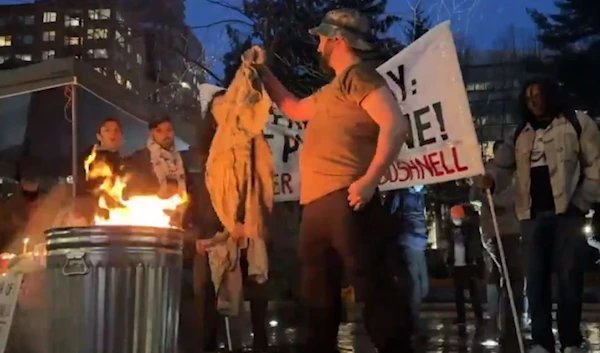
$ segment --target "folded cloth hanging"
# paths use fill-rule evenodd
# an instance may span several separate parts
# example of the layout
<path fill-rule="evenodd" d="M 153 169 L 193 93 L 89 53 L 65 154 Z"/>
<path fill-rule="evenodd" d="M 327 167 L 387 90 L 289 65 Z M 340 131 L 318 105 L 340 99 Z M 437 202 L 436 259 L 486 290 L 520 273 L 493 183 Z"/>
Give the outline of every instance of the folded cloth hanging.
<path fill-rule="evenodd" d="M 236 223 L 243 223 L 248 237 L 263 237 L 265 233 L 265 218 L 269 216 L 272 210 L 274 197 L 273 180 L 273 161 L 270 149 L 263 135 L 263 130 L 268 121 L 272 104 L 253 65 L 262 60 L 260 49 L 254 49 L 257 55 L 245 56 L 231 84 L 224 95 L 214 100 L 211 110 L 217 124 L 217 128 L 211 145 L 206 167 L 206 184 L 215 210 L 219 218 L 229 233 L 233 233 Z"/>

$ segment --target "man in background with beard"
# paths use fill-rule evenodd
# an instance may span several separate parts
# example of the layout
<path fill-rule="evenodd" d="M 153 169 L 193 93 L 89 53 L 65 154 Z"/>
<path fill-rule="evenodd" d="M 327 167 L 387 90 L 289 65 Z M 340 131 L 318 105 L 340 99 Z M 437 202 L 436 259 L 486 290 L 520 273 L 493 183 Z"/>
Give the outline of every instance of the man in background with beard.
<path fill-rule="evenodd" d="M 337 351 L 337 336 L 341 315 L 341 284 L 344 271 L 357 296 L 365 305 L 365 325 L 379 353 L 412 352 L 410 340 L 412 331 L 407 296 L 398 293 L 388 261 L 388 250 L 394 248 L 394 233 L 386 234 L 385 226 L 388 216 L 383 209 L 377 189 L 380 180 L 400 151 L 408 132 L 408 121 L 403 116 L 392 92 L 371 63 L 361 60 L 361 54 L 372 51 L 370 21 L 356 10 L 340 9 L 329 12 L 318 27 L 311 29 L 310 33 L 319 37 L 318 51 L 324 61 L 335 73 L 335 78 L 308 98 L 300 99 L 292 95 L 265 66 L 257 66 L 266 89 L 273 101 L 288 118 L 297 121 L 308 121 L 300 161 L 301 191 L 300 202 L 304 206 L 299 241 L 299 254 L 302 264 L 302 284 L 307 313 L 307 353 L 332 353 Z"/>
<path fill-rule="evenodd" d="M 157 195 L 162 198 L 168 198 L 178 193 L 182 195 L 186 190 L 186 177 L 182 157 L 175 147 L 173 126 L 169 117 L 162 116 L 152 119 L 149 124 L 150 134 L 146 147 L 137 151 L 127 158 L 125 162 L 125 174 L 131 178 L 127 184 L 126 195 Z"/>

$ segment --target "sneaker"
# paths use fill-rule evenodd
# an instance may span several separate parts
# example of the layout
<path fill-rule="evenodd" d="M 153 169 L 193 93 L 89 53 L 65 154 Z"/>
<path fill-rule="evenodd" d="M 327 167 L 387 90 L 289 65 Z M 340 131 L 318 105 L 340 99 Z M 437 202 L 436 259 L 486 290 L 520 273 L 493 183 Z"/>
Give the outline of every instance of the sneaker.
<path fill-rule="evenodd" d="M 588 351 L 589 350 L 580 347 L 572 346 L 573 347 L 569 347 L 565 348 L 564 353 L 587 353 Z"/>
<path fill-rule="evenodd" d="M 551 353 L 543 347 L 539 345 L 534 345 L 529 351 L 529 353 Z"/>

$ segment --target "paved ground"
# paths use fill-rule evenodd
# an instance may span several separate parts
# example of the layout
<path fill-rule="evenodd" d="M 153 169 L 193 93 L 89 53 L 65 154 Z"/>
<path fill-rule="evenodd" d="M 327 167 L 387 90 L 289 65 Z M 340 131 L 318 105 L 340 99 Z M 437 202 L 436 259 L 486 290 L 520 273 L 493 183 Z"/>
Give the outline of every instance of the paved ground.
<path fill-rule="evenodd" d="M 484 328 L 477 328 L 471 324 L 467 326 L 465 334 L 459 334 L 459 329 L 453 322 L 455 318 L 452 304 L 429 304 L 423 312 L 422 316 L 427 324 L 427 340 L 420 345 L 418 353 L 432 353 L 436 352 L 451 353 L 475 353 L 500 352 L 499 347 L 495 345 L 491 337 Z M 271 342 L 274 352 L 290 353 L 300 352 L 298 343 L 302 341 L 301 335 L 296 324 L 297 317 L 288 310 L 271 310 L 270 324 Z M 339 340 L 340 353 L 375 353 L 361 324 L 360 319 L 350 317 L 351 322 L 340 325 Z M 590 353 L 600 353 L 600 305 L 586 306 L 582 328 L 588 341 Z M 244 324 L 241 336 L 245 347 L 249 347 L 251 343 L 251 334 L 248 330 L 249 326 Z M 519 353 L 518 345 L 506 352 Z M 527 331 L 524 338 L 528 338 Z M 225 347 L 225 340 L 221 346 Z"/>

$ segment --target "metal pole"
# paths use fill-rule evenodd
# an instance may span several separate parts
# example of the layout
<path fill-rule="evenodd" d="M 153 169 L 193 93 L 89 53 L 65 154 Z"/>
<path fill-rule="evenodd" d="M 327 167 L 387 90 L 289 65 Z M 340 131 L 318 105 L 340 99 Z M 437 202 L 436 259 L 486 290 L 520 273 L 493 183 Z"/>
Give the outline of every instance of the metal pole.
<path fill-rule="evenodd" d="M 76 185 L 78 178 L 78 132 L 77 109 L 77 95 L 76 91 L 77 87 L 77 77 L 74 77 L 73 80 L 71 96 L 71 114 L 72 136 L 72 170 L 71 174 L 72 178 L 72 195 L 74 199 L 76 195 Z"/>
<path fill-rule="evenodd" d="M 491 213 L 494 229 L 501 261 L 503 276 L 506 287 L 512 314 L 520 351 L 520 353 L 525 353 L 524 343 L 520 327 L 520 322 L 516 308 L 514 294 L 507 266 L 505 254 L 501 237 L 499 232 L 499 228 L 495 211 L 492 195 L 489 189 L 486 190 L 487 199 Z"/>
<path fill-rule="evenodd" d="M 232 340 L 231 333 L 230 323 L 228 315 L 227 317 L 226 315 L 224 319 L 225 321 L 226 335 L 228 347 L 229 351 L 232 352 L 233 350 Z"/>

